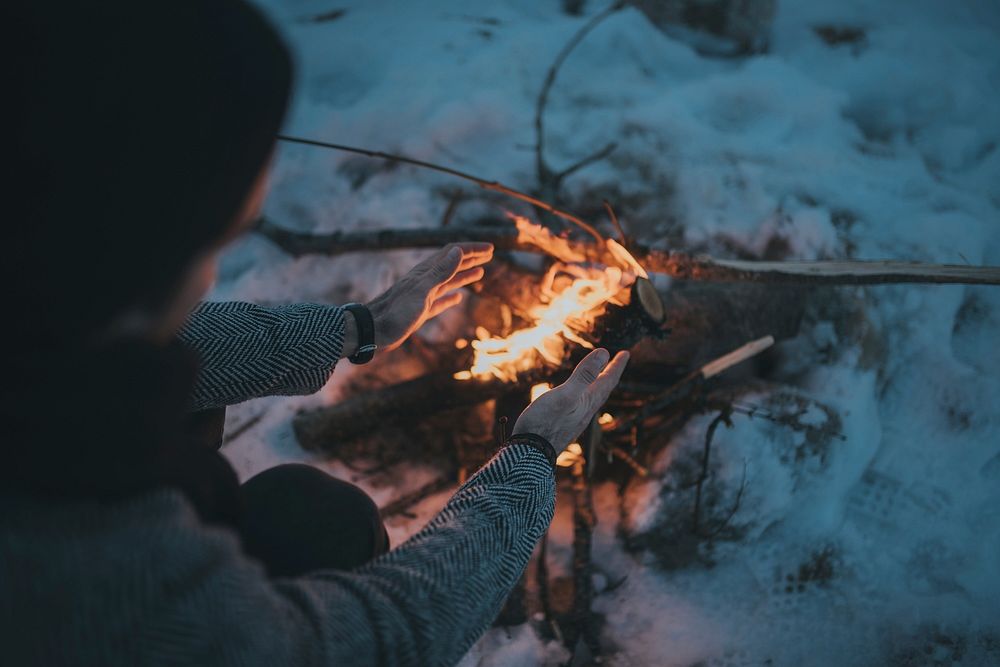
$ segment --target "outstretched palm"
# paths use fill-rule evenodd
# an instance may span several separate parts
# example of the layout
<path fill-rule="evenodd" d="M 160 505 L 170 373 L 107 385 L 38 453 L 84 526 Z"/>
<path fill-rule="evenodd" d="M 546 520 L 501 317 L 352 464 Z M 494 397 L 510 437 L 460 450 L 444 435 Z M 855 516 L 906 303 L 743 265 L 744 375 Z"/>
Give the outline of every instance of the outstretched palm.
<path fill-rule="evenodd" d="M 589 353 L 577 366 L 567 381 L 542 395 L 522 412 L 514 426 L 513 434 L 530 433 L 541 436 L 548 440 L 558 453 L 567 447 L 584 429 L 618 383 L 629 359 L 629 352 L 619 352 L 612 360 L 607 350 L 600 348 Z"/>
<path fill-rule="evenodd" d="M 416 266 L 388 290 L 371 302 L 368 306 L 375 320 L 375 342 L 380 350 L 390 350 L 399 346 L 425 322 L 461 302 L 463 294 L 457 290 L 481 279 L 485 273 L 482 266 L 493 257 L 493 245 L 488 243 L 460 243 L 445 247 Z"/>

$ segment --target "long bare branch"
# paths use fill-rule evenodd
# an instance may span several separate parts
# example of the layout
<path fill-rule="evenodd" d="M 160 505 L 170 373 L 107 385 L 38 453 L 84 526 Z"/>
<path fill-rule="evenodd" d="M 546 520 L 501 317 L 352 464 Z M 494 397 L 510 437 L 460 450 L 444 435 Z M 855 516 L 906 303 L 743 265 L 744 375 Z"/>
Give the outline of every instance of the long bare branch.
<path fill-rule="evenodd" d="M 363 155 L 369 157 L 408 164 L 450 175 L 476 184 L 483 189 L 500 193 L 530 204 L 576 225 L 587 232 L 599 243 L 603 242 L 603 237 L 592 225 L 575 215 L 552 205 L 538 198 L 507 186 L 497 181 L 490 181 L 456 169 L 404 156 L 328 142 L 279 134 L 278 139 L 282 141 L 320 147 Z"/>
<path fill-rule="evenodd" d="M 684 280 L 715 282 L 749 282 L 771 284 L 846 285 L 905 283 L 1000 285 L 1000 267 L 933 264 L 887 260 L 854 261 L 846 260 L 796 261 L 753 261 L 717 259 L 702 255 L 695 256 L 680 252 L 667 252 L 633 244 L 630 249 L 637 260 L 649 271 Z M 518 243 L 516 230 L 511 226 L 473 226 L 419 229 L 388 229 L 315 234 L 290 231 L 268 220 L 262 220 L 255 229 L 291 255 L 321 254 L 336 255 L 349 252 L 438 247 L 452 242 L 473 241 L 491 242 L 500 250 L 516 250 L 539 253 L 544 252 L 534 245 Z M 601 257 L 604 245 L 579 241 L 569 241 L 572 247 L 588 257 Z"/>

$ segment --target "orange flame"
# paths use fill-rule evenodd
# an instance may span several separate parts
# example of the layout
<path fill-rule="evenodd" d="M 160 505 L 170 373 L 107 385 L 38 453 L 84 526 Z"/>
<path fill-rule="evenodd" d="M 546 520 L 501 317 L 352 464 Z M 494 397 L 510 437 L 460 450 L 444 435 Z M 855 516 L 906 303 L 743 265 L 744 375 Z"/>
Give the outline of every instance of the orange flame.
<path fill-rule="evenodd" d="M 552 266 L 540 285 L 541 302 L 528 310 L 527 315 L 532 324 L 505 337 L 494 335 L 482 327 L 477 328 L 476 339 L 471 341 L 474 357 L 472 368 L 455 374 L 459 380 L 494 377 L 504 381 L 515 381 L 519 373 L 538 367 L 539 362 L 557 366 L 563 361 L 567 345 L 573 343 L 589 348 L 593 345 L 581 336 L 590 331 L 608 304 L 624 305 L 627 295 L 626 291 L 639 275 L 645 277 L 646 273 L 624 248 L 612 240 L 607 240 L 608 255 L 622 266 L 598 266 L 585 264 L 586 257 L 568 241 L 551 233 L 548 229 L 532 223 L 523 217 L 511 215 L 518 229 L 518 242 L 536 245 L 560 260 Z"/>

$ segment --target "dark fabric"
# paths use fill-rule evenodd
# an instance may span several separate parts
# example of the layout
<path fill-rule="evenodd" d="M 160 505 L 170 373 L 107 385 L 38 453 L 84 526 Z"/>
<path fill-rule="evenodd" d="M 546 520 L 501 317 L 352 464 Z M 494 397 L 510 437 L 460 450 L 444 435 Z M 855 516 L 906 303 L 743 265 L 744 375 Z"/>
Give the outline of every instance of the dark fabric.
<path fill-rule="evenodd" d="M 511 443 L 467 481 L 426 526 L 393 550 L 351 571 L 325 570 L 290 578 L 269 578 L 256 560 L 248 558 L 232 532 L 206 526 L 176 492 L 148 493 L 112 507 L 87 501 L 64 503 L 0 494 L 0 643 L 3 665 L 83 666 L 132 665 L 263 665 L 278 667 L 333 665 L 397 667 L 455 665 L 496 616 L 553 516 L 556 483 L 550 464 L 536 448 Z"/>
<path fill-rule="evenodd" d="M 11 104 L 4 105 L 7 158 L 18 166 L 5 185 L 7 219 L 18 221 L 5 228 L 6 257 L 0 265 L 6 307 L 19 314 L 3 322 L 12 351 L 4 357 L 0 417 L 5 433 L 0 442 L 0 485 L 35 495 L 116 502 L 164 485 L 184 490 L 205 520 L 228 522 L 238 518 L 238 481 L 220 455 L 195 445 L 183 432 L 183 414 L 193 386 L 194 364 L 182 350 L 158 350 L 137 341 L 110 341 L 109 324 L 128 313 L 153 318 L 174 296 L 184 275 L 203 254 L 214 250 L 236 231 L 236 218 L 271 154 L 290 91 L 291 61 L 285 46 L 259 12 L 243 0 L 181 0 L 141 2 L 106 0 L 96 2 L 14 0 L 4 3 L 0 22 L 4 91 Z"/>
<path fill-rule="evenodd" d="M 7 218 L 18 222 L 6 229 L 8 252 L 0 269 L 12 310 L 32 315 L 9 320 L 5 329 L 42 350 L 77 342 L 131 305 L 164 302 L 198 254 L 219 244 L 233 232 L 235 218 L 270 155 L 286 108 L 291 79 L 291 59 L 280 38 L 255 8 L 243 0 L 103 0 L 99 2 L 11 0 L 3 4 L 2 38 L 5 98 L 17 102 L 6 105 L 5 157 L 18 166 L 8 179 L 5 200 Z"/>
<path fill-rule="evenodd" d="M 297 576 L 324 569 L 349 570 L 364 564 L 389 550 L 389 538 L 374 501 L 361 489 L 310 466 L 301 464 L 284 464 L 261 472 L 242 485 L 239 520 L 236 525 L 245 553 L 261 561 L 270 576 Z M 192 412 L 186 423 L 191 441 L 209 453 L 221 448 L 224 436 L 225 407 Z"/>
<path fill-rule="evenodd" d="M 377 507 L 371 498 L 359 488 L 305 464 L 286 464 L 269 469 L 253 477 L 241 487 L 245 510 L 240 531 L 245 552 L 263 563 L 271 577 L 297 576 L 326 569 L 349 570 L 360 566 L 389 550 L 389 540 Z"/>
<path fill-rule="evenodd" d="M 217 451 L 221 449 L 223 443 L 226 412 L 226 407 L 218 407 L 191 412 L 186 421 L 186 430 L 193 443 L 212 451 Z"/>
<path fill-rule="evenodd" d="M 203 446 L 185 430 L 188 399 L 197 371 L 196 356 L 180 344 L 161 346 L 138 340 L 124 340 L 95 349 L 87 357 L 73 357 L 36 369 L 36 381 L 52 386 L 51 401 L 36 400 L 34 394 L 17 392 L 5 387 L 3 403 L 5 426 L 11 439 L 6 440 L 4 465 L 0 466 L 0 482 L 5 488 L 36 496 L 118 503 L 157 488 L 175 488 L 183 491 L 206 522 L 237 525 L 240 511 L 239 483 L 230 465 L 214 449 Z"/>

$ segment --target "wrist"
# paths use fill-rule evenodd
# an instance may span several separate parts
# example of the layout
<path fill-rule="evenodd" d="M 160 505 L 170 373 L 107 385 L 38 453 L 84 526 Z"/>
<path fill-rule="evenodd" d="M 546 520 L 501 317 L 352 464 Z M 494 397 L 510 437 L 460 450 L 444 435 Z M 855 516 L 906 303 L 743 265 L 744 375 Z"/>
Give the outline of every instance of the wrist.
<path fill-rule="evenodd" d="M 341 358 L 349 357 L 357 352 L 358 344 L 357 325 L 353 314 L 345 310 L 343 318 L 343 342 Z"/>
<path fill-rule="evenodd" d="M 540 452 L 546 459 L 554 469 L 556 465 L 557 454 L 556 450 L 548 439 L 535 433 L 528 433 L 524 432 L 511 435 L 505 445 L 526 445 Z"/>
<path fill-rule="evenodd" d="M 353 351 L 347 355 L 349 361 L 354 364 L 365 364 L 372 360 L 377 347 L 375 340 L 374 322 L 372 314 L 366 306 L 358 303 L 352 303 L 342 306 L 350 315 L 354 326 L 353 337 Z"/>
<path fill-rule="evenodd" d="M 545 441 L 555 450 L 556 454 L 560 453 L 566 447 L 568 443 L 561 443 L 562 439 L 557 430 L 549 427 L 540 423 L 531 423 L 521 424 L 519 420 L 512 429 L 510 438 L 521 437 L 534 437 L 539 438 Z"/>

